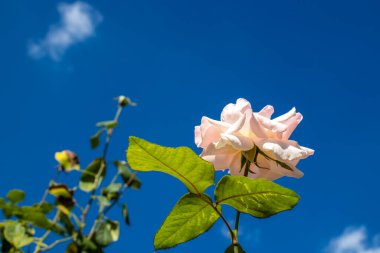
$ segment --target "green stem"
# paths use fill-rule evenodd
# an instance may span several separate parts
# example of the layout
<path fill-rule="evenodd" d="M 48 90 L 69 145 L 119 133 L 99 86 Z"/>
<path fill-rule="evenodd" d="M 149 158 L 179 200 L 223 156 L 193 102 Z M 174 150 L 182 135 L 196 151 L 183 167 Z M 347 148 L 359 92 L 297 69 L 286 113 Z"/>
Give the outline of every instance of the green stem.
<path fill-rule="evenodd" d="M 106 158 L 107 153 L 109 144 L 110 142 L 111 137 L 113 133 L 113 129 L 109 129 L 107 132 L 107 137 L 103 152 L 103 160 L 107 159 Z M 114 121 L 116 121 L 117 122 L 119 118 L 123 108 L 124 107 L 118 106 L 118 108 L 114 117 Z"/>
<path fill-rule="evenodd" d="M 235 244 L 237 244 L 237 237 L 233 230 L 232 229 L 228 222 L 220 211 L 218 210 L 217 205 L 209 201 L 209 199 L 205 198 L 204 198 L 202 194 L 197 194 L 198 197 L 205 202 L 211 206 L 223 221 L 227 227 L 230 233 L 232 243 Z"/>
<path fill-rule="evenodd" d="M 85 207 L 82 213 L 81 219 L 81 223 L 84 227 L 85 225 L 85 223 L 86 217 L 93 202 L 93 196 L 94 196 L 96 192 L 96 188 L 92 190 L 91 195 L 86 206 Z M 113 129 L 111 129 L 107 131 L 107 136 L 103 151 L 102 158 L 104 161 L 105 162 L 108 149 L 110 143 L 111 137 L 113 133 Z M 119 105 L 115 115 L 114 117 L 114 121 L 118 121 L 118 120 L 123 108 Z M 103 169 L 101 169 L 98 174 L 97 177 L 103 173 Z M 97 178 L 96 179 L 95 181 L 97 181 Z M 94 184 L 97 185 L 97 184 L 98 183 Z M 82 228 L 81 231 L 83 228 L 82 226 Z"/>
<path fill-rule="evenodd" d="M 43 236 L 38 240 L 36 247 L 34 251 L 34 253 L 37 253 L 41 251 L 41 246 L 46 238 L 50 235 L 51 231 L 50 229 L 48 230 L 47 230 Z M 53 220 L 53 222 L 52 226 L 56 225 L 59 219 L 60 211 L 58 210 Z"/>
<path fill-rule="evenodd" d="M 121 197 L 124 192 L 130 185 L 134 179 L 135 178 L 135 174 L 132 174 L 128 180 L 120 191 L 117 199 L 113 200 L 113 202 L 108 207 L 104 209 L 103 213 L 101 212 L 99 212 L 97 217 L 90 231 L 88 238 L 90 240 L 94 234 L 95 232 L 96 227 L 104 215 L 108 213 L 115 205 Z M 119 173 L 117 173 L 115 177 L 113 179 L 111 183 L 114 183 L 119 175 Z"/>
<path fill-rule="evenodd" d="M 102 211 L 103 207 L 101 206 L 100 205 L 98 215 L 91 228 L 88 236 L 88 240 L 92 240 L 91 239 L 95 232 L 95 230 L 99 222 L 101 221 L 102 217 Z"/>
<path fill-rule="evenodd" d="M 242 157 L 241 169 L 245 168 L 244 169 L 244 177 L 247 177 L 248 175 L 251 164 L 252 163 L 243 156 Z M 235 245 L 237 244 L 237 241 L 239 228 L 240 214 L 241 214 L 238 210 L 237 212 L 235 222 L 235 227 L 234 231 L 236 238 L 236 243 L 232 243 Z M 238 253 L 238 246 L 234 247 L 234 252 L 237 253 Z"/>
<path fill-rule="evenodd" d="M 54 181 L 56 181 L 60 173 L 60 169 L 59 171 L 58 169 L 55 175 L 51 181 L 50 182 L 43 195 L 38 205 L 39 206 L 40 206 L 45 202 L 47 197 L 49 193 L 49 187 L 51 186 L 51 182 Z"/>
<path fill-rule="evenodd" d="M 110 185 L 114 184 L 114 182 L 115 184 L 120 174 L 119 171 L 118 171 L 112 179 L 110 183 Z"/>
<path fill-rule="evenodd" d="M 40 252 L 46 251 L 51 249 L 57 245 L 61 243 L 62 243 L 72 240 L 72 239 L 71 235 L 70 237 L 68 237 L 54 241 L 54 242 L 40 250 Z"/>

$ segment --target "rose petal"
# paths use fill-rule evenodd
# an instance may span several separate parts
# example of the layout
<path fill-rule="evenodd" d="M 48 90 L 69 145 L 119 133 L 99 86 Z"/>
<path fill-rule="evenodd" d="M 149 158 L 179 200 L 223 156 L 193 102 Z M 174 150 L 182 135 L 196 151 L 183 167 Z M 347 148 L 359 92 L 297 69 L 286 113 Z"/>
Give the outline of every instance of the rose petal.
<path fill-rule="evenodd" d="M 239 154 L 235 155 L 229 167 L 229 171 L 228 172 L 232 175 L 241 175 L 239 174 L 241 170 L 241 168 L 240 170 L 241 166 L 241 153 L 237 153 Z"/>
<path fill-rule="evenodd" d="M 232 124 L 237 121 L 246 110 L 251 109 L 251 104 L 246 100 L 242 98 L 238 98 L 240 99 L 237 99 L 236 104 L 231 103 L 225 106 L 221 114 L 221 120 L 222 122 L 226 122 Z"/>
<path fill-rule="evenodd" d="M 232 134 L 240 130 L 244 125 L 246 118 L 246 114 L 242 114 L 237 121 L 232 124 L 227 130 L 225 133 L 228 134 Z"/>
<path fill-rule="evenodd" d="M 231 145 L 232 145 L 233 148 L 238 150 L 245 151 L 252 149 L 254 145 L 253 141 L 251 139 L 241 135 L 222 134 L 221 137 L 222 140 L 227 143 Z"/>
<path fill-rule="evenodd" d="M 303 117 L 301 113 L 296 113 L 294 116 L 287 120 L 282 123 L 286 124 L 288 126 L 286 131 L 282 134 L 282 139 L 285 140 L 289 139 L 289 138 L 294 131 L 295 129 L 301 121 L 302 121 Z"/>
<path fill-rule="evenodd" d="M 302 159 L 307 157 L 313 153 L 311 149 L 308 149 L 304 147 L 299 146 L 296 142 L 292 141 L 276 140 L 273 139 L 269 140 L 265 140 L 261 143 L 258 145 L 260 145 L 262 150 L 266 153 L 269 151 L 273 152 L 274 155 L 276 160 L 288 161 L 292 161 L 298 159 Z"/>
<path fill-rule="evenodd" d="M 265 106 L 260 112 L 258 112 L 259 115 L 270 119 L 273 113 L 274 113 L 274 109 L 273 106 L 269 105 Z"/>
<path fill-rule="evenodd" d="M 270 180 L 275 180 L 281 177 L 286 176 L 290 177 L 299 178 L 303 176 L 303 173 L 295 167 L 290 164 L 286 164 L 293 169 L 291 170 L 282 167 L 277 163 L 274 161 L 266 159 L 264 156 L 259 156 L 258 159 L 257 163 L 259 166 L 252 164 L 250 169 L 255 173 L 250 173 L 248 176 L 251 178 L 264 178 Z"/>
<path fill-rule="evenodd" d="M 199 147 L 206 148 L 210 143 L 218 141 L 220 138 L 220 133 L 225 132 L 230 126 L 229 124 L 222 122 L 213 120 L 207 117 L 202 117 L 201 125 L 196 127 L 195 130 L 195 144 Z"/>
<path fill-rule="evenodd" d="M 251 105 L 250 102 L 243 98 L 239 98 L 239 100 L 238 98 L 236 102 L 236 106 L 240 111 L 240 112 L 244 113 L 246 110 L 251 109 Z"/>
<path fill-rule="evenodd" d="M 239 151 L 234 149 L 230 146 L 228 145 L 222 148 L 218 149 L 216 148 L 214 144 L 210 144 L 206 149 L 204 149 L 200 156 L 205 160 L 209 161 L 209 162 L 213 163 L 215 170 L 224 170 L 228 168 L 233 164 L 236 164 L 236 157 L 239 156 L 240 158 L 240 153 Z"/>
<path fill-rule="evenodd" d="M 294 106 L 290 111 L 272 120 L 279 122 L 283 122 L 289 119 L 295 115 L 296 113 L 296 109 Z"/>
<path fill-rule="evenodd" d="M 200 147 L 202 143 L 202 138 L 201 133 L 200 126 L 195 126 L 194 131 L 194 137 L 195 141 L 194 139 L 196 145 L 198 146 L 196 147 Z"/>
<path fill-rule="evenodd" d="M 287 130 L 287 125 L 286 125 L 282 123 L 271 120 L 258 114 L 255 115 L 255 116 L 262 126 L 268 130 L 269 130 L 275 133 L 281 133 Z"/>
<path fill-rule="evenodd" d="M 267 136 L 264 130 L 258 121 L 256 117 L 252 111 L 248 109 L 246 113 L 247 115 L 246 125 L 242 128 L 244 128 L 246 132 L 248 129 L 249 133 L 250 137 L 251 137 L 256 141 L 255 139 L 260 138 L 266 138 Z"/>

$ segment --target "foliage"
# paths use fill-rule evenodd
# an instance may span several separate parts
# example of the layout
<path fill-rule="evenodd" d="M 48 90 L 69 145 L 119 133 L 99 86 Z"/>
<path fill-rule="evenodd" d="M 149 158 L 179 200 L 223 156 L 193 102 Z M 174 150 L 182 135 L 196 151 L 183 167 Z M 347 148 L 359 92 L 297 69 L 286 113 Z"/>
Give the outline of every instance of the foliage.
<path fill-rule="evenodd" d="M 202 159 L 188 147 L 169 148 L 154 144 L 137 137 L 130 137 L 126 160 L 107 161 L 107 152 L 113 132 L 119 125 L 119 117 L 124 107 L 137 105 L 127 97 L 119 95 L 117 111 L 113 119 L 96 123 L 98 130 L 90 139 L 90 147 L 95 150 L 102 142 L 104 147 L 100 156 L 92 160 L 85 169 L 80 168 L 78 155 L 68 149 L 54 153 L 58 163 L 56 176 L 50 181 L 41 200 L 33 205 L 22 205 L 26 195 L 24 191 L 17 189 L 9 191 L 5 198 L 0 198 L 0 209 L 5 219 L 0 224 L 0 234 L 1 252 L 14 253 L 24 252 L 25 248 L 34 253 L 47 251 L 62 243 L 66 243 L 66 253 L 102 253 L 106 247 L 120 239 L 120 223 L 107 215 L 114 206 L 119 206 L 125 224 L 129 226 L 131 222 L 127 204 L 122 202 L 123 194 L 127 188 L 138 190 L 142 184 L 133 171 L 157 171 L 170 175 L 183 183 L 187 191 L 174 206 L 154 237 L 154 250 L 167 249 L 196 238 L 211 229 L 217 220 L 221 219 L 229 231 L 231 242 L 224 253 L 246 253 L 238 239 L 238 229 L 240 214 L 246 214 L 258 218 L 266 218 L 295 207 L 300 198 L 294 191 L 267 180 L 247 178 L 250 165 L 257 162 L 257 156 L 261 151 L 256 147 L 241 154 L 241 166 L 244 176 L 234 176 L 226 175 L 217 182 L 212 197 L 204 192 L 215 183 L 215 172 L 213 164 Z M 58 182 L 58 176 L 64 173 L 76 173 L 81 173 L 78 184 L 70 186 Z M 222 208 L 226 204 L 237 211 L 234 230 L 228 221 Z M 79 204 L 76 198 L 77 190 L 88 195 L 87 202 Z M 111 172 L 115 173 L 111 181 L 107 182 L 106 174 Z M 92 211 L 97 213 L 95 219 L 89 219 L 88 214 Z M 49 240 L 52 233 L 60 239 L 53 241 Z M 270 158 L 281 166 L 281 162 Z M 105 140 L 100 140 L 103 135 Z"/>
<path fill-rule="evenodd" d="M 176 204 L 154 237 L 154 246 L 156 250 L 166 249 L 188 241 L 208 231 L 220 217 L 229 231 L 231 239 L 231 244 L 225 252 L 241 253 L 245 252 L 238 242 L 238 226 L 233 230 L 222 212 L 222 205 L 228 205 L 237 210 L 239 217 L 241 212 L 260 218 L 266 218 L 286 210 L 292 209 L 299 202 L 299 196 L 293 191 L 270 181 L 262 179 L 253 180 L 242 176 L 225 176 L 218 182 L 214 192 L 214 200 L 203 192 L 214 183 L 214 169 L 211 163 L 199 158 L 191 149 L 183 147 L 177 148 L 170 148 L 157 145 L 136 137 L 130 137 L 130 143 L 127 152 L 127 158 L 132 169 L 138 171 L 159 171 L 172 176 L 182 182 L 189 191 Z M 249 162 L 242 157 L 242 164 Z"/>
<path fill-rule="evenodd" d="M 128 188 L 138 190 L 141 186 L 141 181 L 129 169 L 126 161 L 115 161 L 113 170 L 107 168 L 107 152 L 111 137 L 118 124 L 118 120 L 123 108 L 128 105 L 132 106 L 136 105 L 128 97 L 120 96 L 116 99 L 118 104 L 115 117 L 111 120 L 103 121 L 96 124 L 99 129 L 90 139 L 91 148 L 96 149 L 102 141 L 100 139 L 105 132 L 104 148 L 100 157 L 95 159 L 84 169 L 80 171 L 79 158 L 75 153 L 69 150 L 64 150 L 56 153 L 55 158 L 58 162 L 56 175 L 49 184 L 41 200 L 33 205 L 22 205 L 26 195 L 24 191 L 17 189 L 9 191 L 5 199 L 0 197 L 0 208 L 5 219 L 0 222 L 0 238 L 1 252 L 18 253 L 26 251 L 36 253 L 49 250 L 62 243 L 67 243 L 66 253 L 73 253 L 81 252 L 94 253 L 103 252 L 103 248 L 119 240 L 120 223 L 108 217 L 107 213 L 115 206 L 120 206 L 120 213 L 124 218 L 126 224 L 130 225 L 129 211 L 126 204 L 121 202 L 124 191 Z M 70 187 L 58 182 L 60 173 L 73 173 L 78 170 L 81 174 L 79 183 Z M 77 191 L 81 191 L 89 196 L 84 204 L 78 203 L 75 197 Z M 106 169 L 115 174 L 110 182 L 105 182 Z M 97 212 L 96 218 L 91 220 L 87 217 L 90 212 Z M 60 239 L 53 241 L 49 240 L 51 234 L 57 234 L 53 237 Z M 98 205 L 96 209 L 94 203 Z"/>

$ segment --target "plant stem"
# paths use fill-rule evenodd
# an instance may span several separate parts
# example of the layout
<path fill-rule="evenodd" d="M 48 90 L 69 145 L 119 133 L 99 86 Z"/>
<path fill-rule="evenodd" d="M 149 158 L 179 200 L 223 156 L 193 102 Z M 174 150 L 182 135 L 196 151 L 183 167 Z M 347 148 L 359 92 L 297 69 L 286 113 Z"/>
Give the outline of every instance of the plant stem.
<path fill-rule="evenodd" d="M 107 129 L 107 137 L 103 152 L 103 157 L 102 155 L 103 160 L 106 160 L 106 156 L 107 154 L 108 148 L 112 134 L 113 134 L 113 129 L 109 129 L 108 131 Z M 114 117 L 114 121 L 116 121 L 117 122 L 122 111 L 123 107 L 119 106 L 118 107 L 118 108 Z"/>
<path fill-rule="evenodd" d="M 72 239 L 71 235 L 70 237 L 68 237 L 54 241 L 53 243 L 47 246 L 40 250 L 40 252 L 46 251 L 51 249 L 57 245 L 61 243 L 62 243 L 72 240 Z"/>
<path fill-rule="evenodd" d="M 230 233 L 231 239 L 233 244 L 236 244 L 237 242 L 237 238 L 234 232 L 228 222 L 220 211 L 218 210 L 217 205 L 209 201 L 210 200 L 206 198 L 201 194 L 197 194 L 198 197 L 205 202 L 211 206 L 223 221 L 227 227 Z"/>
<path fill-rule="evenodd" d="M 244 176 L 247 177 L 248 175 L 251 163 L 249 160 L 247 160 L 243 155 L 242 160 L 241 169 L 245 168 L 244 169 Z M 238 210 L 237 212 L 235 222 L 235 228 L 234 230 L 236 238 L 238 238 L 239 224 L 240 218 L 240 214 L 241 214 Z M 238 248 L 236 247 L 234 247 L 234 252 L 236 253 L 238 252 Z M 236 242 L 235 244 L 237 244 L 237 239 Z"/>
<path fill-rule="evenodd" d="M 219 215 L 222 219 L 223 221 L 226 225 L 230 233 L 232 244 L 237 244 L 238 240 L 237 238 L 237 234 L 235 234 L 231 227 L 225 218 L 219 210 L 213 205 L 212 205 L 214 209 Z"/>
<path fill-rule="evenodd" d="M 93 202 L 93 196 L 94 196 L 96 192 L 96 188 L 92 190 L 91 195 L 89 199 L 87 204 L 84 209 L 81 218 L 81 222 L 85 227 L 85 220 L 91 206 Z M 107 129 L 107 136 L 103 151 L 102 158 L 104 162 L 106 161 L 106 157 L 111 138 L 111 137 L 113 133 L 113 129 L 109 129 L 108 131 Z M 115 115 L 113 120 L 117 122 L 122 111 L 123 107 L 122 107 L 119 105 Z M 99 172 L 97 176 L 97 177 L 102 174 L 104 168 L 102 168 Z M 91 237 L 93 233 L 92 228 L 90 233 Z M 96 224 L 97 222 L 98 218 L 95 222 Z M 98 181 L 96 177 L 96 180 L 94 181 Z M 97 182 L 96 183 L 95 185 L 97 185 Z"/>
<path fill-rule="evenodd" d="M 44 203 L 49 193 L 49 187 L 51 186 L 51 182 L 53 181 L 57 181 L 56 180 L 58 177 L 60 173 L 60 169 L 59 171 L 58 169 L 55 175 L 51 181 L 50 182 L 43 195 L 38 205 L 41 206 L 42 204 L 43 203 Z"/>
<path fill-rule="evenodd" d="M 90 241 L 93 235 L 94 235 L 97 224 L 99 223 L 103 215 L 104 215 L 110 211 L 115 205 L 121 197 L 124 192 L 129 186 L 132 182 L 135 177 L 135 174 L 132 174 L 128 180 L 120 191 L 117 199 L 114 200 L 108 207 L 104 209 L 103 213 L 99 213 L 92 227 L 88 236 L 88 238 Z M 116 181 L 116 176 L 119 176 L 119 173 L 117 173 L 113 181 Z"/>
<path fill-rule="evenodd" d="M 234 230 L 237 236 L 238 233 L 239 226 L 240 214 L 242 214 L 238 211 L 237 210 L 235 222 L 235 228 Z"/>
<path fill-rule="evenodd" d="M 88 236 L 88 240 L 92 240 L 91 239 L 95 232 L 95 230 L 98 224 L 102 218 L 102 214 L 101 210 L 104 208 L 100 207 L 99 210 L 98 215 L 91 228 Z"/>
<path fill-rule="evenodd" d="M 49 236 L 51 232 L 50 228 L 49 230 L 47 230 L 43 236 L 39 239 L 39 242 L 38 242 L 34 251 L 34 253 L 36 253 L 40 252 L 41 245 L 48 236 Z M 56 225 L 59 219 L 60 211 L 58 210 L 54 217 L 52 226 Z"/>
<path fill-rule="evenodd" d="M 120 173 L 118 171 L 112 179 L 110 183 L 110 185 L 114 184 L 117 180 L 118 176 L 119 178 Z"/>

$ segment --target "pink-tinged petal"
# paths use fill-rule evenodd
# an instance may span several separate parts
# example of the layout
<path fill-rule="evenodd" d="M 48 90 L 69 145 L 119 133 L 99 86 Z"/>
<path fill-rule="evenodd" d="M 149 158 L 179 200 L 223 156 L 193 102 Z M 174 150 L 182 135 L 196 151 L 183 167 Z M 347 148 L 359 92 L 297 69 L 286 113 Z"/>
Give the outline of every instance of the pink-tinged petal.
<path fill-rule="evenodd" d="M 274 109 L 273 106 L 269 105 L 265 106 L 260 112 L 258 112 L 259 115 L 270 119 L 273 113 L 274 113 Z"/>
<path fill-rule="evenodd" d="M 262 126 L 268 130 L 275 133 L 281 133 L 287 130 L 287 125 L 286 125 L 282 123 L 271 120 L 258 114 L 255 115 L 255 116 Z"/>
<path fill-rule="evenodd" d="M 224 107 L 224 108 L 221 114 L 221 120 L 222 122 L 226 122 L 232 124 L 238 120 L 241 117 L 242 113 L 236 108 L 235 104 L 234 104 L 231 103 Z"/>
<path fill-rule="evenodd" d="M 300 146 L 300 148 L 306 152 L 307 156 L 313 155 L 315 151 L 312 149 L 306 147 Z"/>
<path fill-rule="evenodd" d="M 233 148 L 238 150 L 245 151 L 252 149 L 254 145 L 253 141 L 249 138 L 241 135 L 223 134 L 221 134 L 221 139 L 232 146 Z"/>
<path fill-rule="evenodd" d="M 287 171 L 283 174 L 273 170 L 267 170 L 258 168 L 255 174 L 250 174 L 249 177 L 252 178 L 262 178 L 273 181 L 285 176 L 290 177 L 296 178 L 300 178 L 304 176 L 303 172 L 302 172 L 296 168 L 294 168 L 295 171 L 293 172 Z"/>
<path fill-rule="evenodd" d="M 271 170 L 257 169 L 255 174 L 250 174 L 249 177 L 254 179 L 259 178 L 267 179 L 268 180 L 273 181 L 280 178 L 284 176 L 284 175 L 281 174 L 276 172 L 276 171 Z"/>
<path fill-rule="evenodd" d="M 210 143 L 218 141 L 220 139 L 220 135 L 221 133 L 226 131 L 230 126 L 229 124 L 223 122 L 217 121 L 211 119 L 206 117 L 202 117 L 201 125 L 196 127 L 195 130 L 195 144 L 199 147 L 206 148 Z"/>
<path fill-rule="evenodd" d="M 236 156 L 237 156 L 241 155 L 239 151 L 234 149 L 230 146 L 228 145 L 222 148 L 218 149 L 216 148 L 214 144 L 210 144 L 207 148 L 203 150 L 202 154 L 200 155 L 203 159 L 212 163 L 213 163 L 215 170 L 224 170 L 230 167 L 231 165 L 232 164 L 236 162 Z"/>
<path fill-rule="evenodd" d="M 251 140 L 247 137 L 243 136 L 238 132 L 244 125 L 246 117 L 243 113 L 240 118 L 228 128 L 226 132 L 220 134 L 220 138 L 218 142 L 213 142 L 216 144 L 216 148 L 222 148 L 227 145 L 231 145 L 235 148 L 241 150 L 247 150 L 253 147 L 253 141 Z"/>
<path fill-rule="evenodd" d="M 228 134 L 232 134 L 238 131 L 243 127 L 246 120 L 246 114 L 242 114 L 237 121 L 232 124 L 227 130 L 225 133 Z"/>
<path fill-rule="evenodd" d="M 225 122 L 214 120 L 210 118 L 204 116 L 201 121 L 201 125 L 204 124 L 209 124 L 219 128 L 223 131 L 225 131 L 232 126 L 231 125 L 231 124 Z"/>
<path fill-rule="evenodd" d="M 238 120 L 241 116 L 241 115 L 245 113 L 246 110 L 251 109 L 251 105 L 250 104 L 247 100 L 240 98 L 236 101 L 236 104 L 231 103 L 225 106 L 221 114 L 221 120 L 222 122 L 226 122 L 232 124 Z"/>
<path fill-rule="evenodd" d="M 296 109 L 294 106 L 290 111 L 272 120 L 279 122 L 280 122 L 284 123 L 282 122 L 286 121 L 292 117 L 296 114 Z"/>
<path fill-rule="evenodd" d="M 270 180 L 275 180 L 281 177 L 286 176 L 290 177 L 299 178 L 303 176 L 303 173 L 294 166 L 290 165 L 292 164 L 287 164 L 288 166 L 292 168 L 292 170 L 287 169 L 282 167 L 277 163 L 275 161 L 269 160 L 262 156 L 259 156 L 257 161 L 258 165 L 252 164 L 250 169 L 255 173 L 249 173 L 248 177 L 253 178 L 262 178 Z"/>
<path fill-rule="evenodd" d="M 236 102 L 236 106 L 240 111 L 240 112 L 244 113 L 246 110 L 251 109 L 251 105 L 250 102 L 243 98 L 239 98 L 239 100 L 238 98 Z"/>
<path fill-rule="evenodd" d="M 258 144 L 265 153 L 272 157 L 273 157 L 274 154 L 274 159 L 282 161 L 291 161 L 305 158 L 312 154 L 311 150 L 305 148 L 298 145 L 297 142 L 292 141 L 288 141 L 269 139 L 271 140 L 266 140 Z"/>
<path fill-rule="evenodd" d="M 229 167 L 229 173 L 232 175 L 240 175 L 241 167 L 241 153 L 237 153 L 239 154 L 235 155 Z"/>
<path fill-rule="evenodd" d="M 301 113 L 296 113 L 294 116 L 283 122 L 285 124 L 288 126 L 286 131 L 283 133 L 282 138 L 284 140 L 290 139 L 289 138 L 296 128 L 301 121 L 302 121 L 303 117 Z"/>
<path fill-rule="evenodd" d="M 195 126 L 194 131 L 195 145 L 196 143 L 197 147 L 201 147 L 200 146 L 202 143 L 202 139 L 200 126 Z"/>
<path fill-rule="evenodd" d="M 247 115 L 246 125 L 244 127 L 245 131 L 248 131 L 245 129 L 249 129 L 249 133 L 254 140 L 255 142 L 256 140 L 254 139 L 261 138 L 266 138 L 267 136 L 263 128 L 260 124 L 256 117 L 255 117 L 254 113 L 249 110 L 248 109 L 246 113 Z"/>

